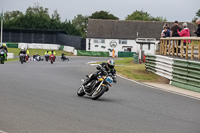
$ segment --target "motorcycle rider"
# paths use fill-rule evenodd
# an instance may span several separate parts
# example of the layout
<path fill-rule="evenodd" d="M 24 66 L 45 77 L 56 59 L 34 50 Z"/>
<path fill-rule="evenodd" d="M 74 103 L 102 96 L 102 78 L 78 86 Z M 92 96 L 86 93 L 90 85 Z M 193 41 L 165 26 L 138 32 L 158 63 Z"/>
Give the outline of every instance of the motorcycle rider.
<path fill-rule="evenodd" d="M 0 48 L 0 51 L 2 49 L 6 50 L 5 59 L 6 61 L 7 59 L 7 55 L 8 51 L 6 45 L 7 44 L 3 44 Z"/>
<path fill-rule="evenodd" d="M 116 77 L 116 70 L 114 68 L 115 64 L 114 60 L 111 59 L 106 62 L 108 63 L 103 63 L 96 67 L 97 70 L 99 70 L 95 73 L 87 80 L 82 84 L 84 88 L 89 82 L 90 82 L 95 79 L 97 79 L 99 71 L 103 71 L 104 73 L 107 72 L 107 73 L 112 75 L 113 81 L 115 84 L 117 82 Z"/>
<path fill-rule="evenodd" d="M 24 48 L 21 48 L 21 52 L 20 50 L 19 55 L 22 54 L 26 55 L 26 52 Z M 20 59 L 20 55 L 19 58 Z M 25 59 L 25 56 L 24 57 Z M 20 61 L 21 60 L 19 60 L 19 61 Z"/>
<path fill-rule="evenodd" d="M 3 44 L 0 48 L 1 49 L 5 49 L 7 53 L 8 51 L 6 45 L 7 44 Z"/>

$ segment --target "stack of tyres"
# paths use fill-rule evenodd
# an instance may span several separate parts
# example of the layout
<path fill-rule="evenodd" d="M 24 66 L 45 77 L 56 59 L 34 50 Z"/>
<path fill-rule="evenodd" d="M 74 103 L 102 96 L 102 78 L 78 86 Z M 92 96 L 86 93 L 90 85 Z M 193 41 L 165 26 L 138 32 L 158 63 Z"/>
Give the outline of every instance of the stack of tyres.
<path fill-rule="evenodd" d="M 138 64 L 139 63 L 138 59 L 138 55 L 137 54 L 133 54 L 133 57 L 134 63 Z"/>

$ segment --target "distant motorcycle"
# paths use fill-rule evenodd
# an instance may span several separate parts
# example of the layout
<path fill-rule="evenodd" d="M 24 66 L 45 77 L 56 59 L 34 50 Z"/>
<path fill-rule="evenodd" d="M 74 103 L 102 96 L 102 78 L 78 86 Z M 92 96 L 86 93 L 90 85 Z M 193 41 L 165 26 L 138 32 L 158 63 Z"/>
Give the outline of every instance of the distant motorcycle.
<path fill-rule="evenodd" d="M 0 60 L 1 64 L 4 64 L 5 60 L 6 60 L 7 54 L 5 49 L 1 49 L 0 52 Z"/>
<path fill-rule="evenodd" d="M 105 92 L 109 90 L 109 86 L 112 87 L 111 84 L 113 81 L 112 75 L 110 75 L 106 72 L 105 71 L 101 71 L 100 73 L 99 71 L 99 77 L 98 75 L 97 79 L 93 80 L 90 82 L 84 87 L 83 88 L 83 84 L 79 89 L 78 88 L 77 95 L 81 97 L 85 95 L 91 96 L 92 99 L 95 100 L 101 97 Z M 93 75 L 91 74 L 90 76 L 86 75 L 87 77 L 86 81 L 87 80 Z M 82 81 L 83 82 L 84 82 L 83 78 Z"/>
<path fill-rule="evenodd" d="M 26 55 L 24 54 L 20 54 L 20 61 L 22 65 L 25 61 L 26 64 Z"/>
<path fill-rule="evenodd" d="M 48 62 L 50 56 L 48 55 L 50 54 L 45 54 L 45 60 Z"/>
<path fill-rule="evenodd" d="M 36 61 L 43 61 L 44 60 L 43 57 L 42 57 L 39 55 L 38 55 L 35 57 Z"/>
<path fill-rule="evenodd" d="M 52 53 L 49 58 L 49 59 L 51 63 L 52 65 L 54 61 L 55 63 L 55 57 Z"/>
<path fill-rule="evenodd" d="M 62 62 L 63 61 L 67 61 L 65 60 L 69 61 L 69 58 L 65 56 L 61 57 Z"/>

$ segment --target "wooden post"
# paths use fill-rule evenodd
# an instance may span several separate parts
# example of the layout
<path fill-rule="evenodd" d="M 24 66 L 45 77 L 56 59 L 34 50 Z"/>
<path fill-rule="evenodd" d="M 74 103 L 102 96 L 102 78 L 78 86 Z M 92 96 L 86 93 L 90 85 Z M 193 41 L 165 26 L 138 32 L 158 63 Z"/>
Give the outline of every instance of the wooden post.
<path fill-rule="evenodd" d="M 176 56 L 178 56 L 178 40 L 176 40 Z"/>
<path fill-rule="evenodd" d="M 200 40 L 198 40 L 199 44 L 198 53 L 198 59 L 200 59 Z"/>
<path fill-rule="evenodd" d="M 164 40 L 161 40 L 160 43 L 160 55 L 162 55 L 162 41 Z"/>
<path fill-rule="evenodd" d="M 174 44 L 174 39 L 172 42 L 172 54 L 174 57 L 174 47 L 175 49 Z"/>
<path fill-rule="evenodd" d="M 195 59 L 194 58 L 194 40 L 192 40 L 191 53 L 191 60 Z"/>
<path fill-rule="evenodd" d="M 170 39 L 169 41 L 168 39 L 168 55 L 170 55 L 171 51 Z"/>
<path fill-rule="evenodd" d="M 183 40 L 181 40 L 181 45 L 180 50 L 181 54 L 181 58 L 183 58 Z"/>
<path fill-rule="evenodd" d="M 167 40 L 165 40 L 165 44 L 164 53 L 165 57 L 167 53 Z"/>
<path fill-rule="evenodd" d="M 185 49 L 186 53 L 184 54 L 186 54 L 185 59 L 188 59 L 188 40 L 186 40 L 186 51 Z"/>

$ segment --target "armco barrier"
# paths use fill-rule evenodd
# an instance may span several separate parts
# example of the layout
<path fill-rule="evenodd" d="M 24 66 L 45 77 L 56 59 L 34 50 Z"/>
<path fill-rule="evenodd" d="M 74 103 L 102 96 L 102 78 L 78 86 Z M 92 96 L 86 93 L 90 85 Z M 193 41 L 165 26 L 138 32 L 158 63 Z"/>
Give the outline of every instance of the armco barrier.
<path fill-rule="evenodd" d="M 178 59 L 175 59 L 164 56 L 156 55 L 157 56 L 147 55 L 146 58 L 146 70 L 157 74 L 171 80 L 170 84 L 174 86 L 180 87 L 185 89 L 194 91 L 199 92 L 200 92 L 200 62 L 191 61 Z"/>
<path fill-rule="evenodd" d="M 92 51 L 78 50 L 77 51 L 77 55 L 80 56 L 91 56 L 104 57 L 109 57 L 109 52 L 104 52 Z"/>

